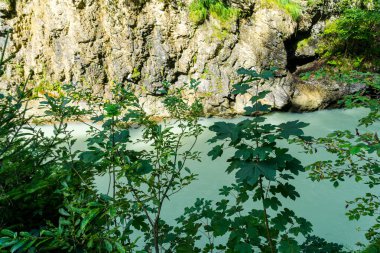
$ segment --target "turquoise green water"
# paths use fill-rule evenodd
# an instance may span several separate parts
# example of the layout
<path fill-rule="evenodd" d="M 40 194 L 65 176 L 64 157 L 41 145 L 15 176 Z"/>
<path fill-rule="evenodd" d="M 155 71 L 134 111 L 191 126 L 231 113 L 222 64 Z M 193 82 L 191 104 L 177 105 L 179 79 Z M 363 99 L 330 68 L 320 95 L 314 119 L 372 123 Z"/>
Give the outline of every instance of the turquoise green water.
<path fill-rule="evenodd" d="M 334 188 L 330 182 L 313 182 L 307 178 L 307 173 L 303 173 L 293 182 L 302 197 L 295 201 L 289 200 L 284 200 L 283 205 L 295 211 L 297 215 L 308 219 L 313 225 L 314 234 L 331 241 L 343 244 L 348 249 L 353 249 L 358 241 L 365 242 L 364 232 L 375 220 L 370 218 L 364 218 L 358 221 L 349 221 L 345 214 L 345 201 L 350 200 L 369 191 L 367 186 L 350 181 L 343 182 L 338 188 Z M 214 200 L 218 200 L 218 189 L 235 181 L 234 175 L 224 173 L 227 166 L 226 160 L 231 154 L 226 152 L 221 159 L 213 161 L 205 154 L 212 148 L 206 141 L 214 135 L 207 129 L 201 136 L 195 149 L 202 152 L 202 162 L 190 162 L 187 167 L 199 174 L 198 180 L 171 198 L 171 200 L 165 203 L 163 211 L 164 219 L 171 223 L 175 223 L 174 219 L 182 214 L 185 207 L 192 205 L 197 198 L 202 198 Z M 365 110 L 356 109 L 354 110 L 333 110 L 299 114 L 289 113 L 273 113 L 267 119 L 272 123 L 280 123 L 285 121 L 298 120 L 311 124 L 305 130 L 306 135 L 323 136 L 335 130 L 342 129 L 354 130 L 358 119 L 365 114 Z M 304 154 L 300 148 L 291 145 L 290 152 L 306 165 L 316 160 L 321 160 L 331 158 L 328 154 L 322 153 L 312 156 Z M 83 140 L 86 128 L 79 125 L 71 125 L 75 137 Z M 201 119 L 202 124 L 209 126 L 218 121 L 238 122 L 243 118 L 227 119 L 214 119 Z M 108 186 L 108 177 L 98 178 L 99 191 L 106 191 Z M 131 136 L 139 136 L 139 130 L 133 130 Z M 79 141 L 77 148 L 86 148 L 83 142 Z M 140 145 L 133 148 L 144 149 L 144 145 Z M 371 191 L 379 191 L 379 188 Z"/>
<path fill-rule="evenodd" d="M 334 188 L 330 182 L 313 182 L 307 178 L 307 172 L 297 177 L 293 182 L 302 197 L 295 201 L 289 200 L 284 200 L 283 204 L 296 212 L 296 214 L 307 219 L 314 225 L 313 228 L 315 234 L 331 241 L 343 244 L 349 249 L 355 248 L 355 243 L 359 241 L 365 241 L 364 232 L 362 232 L 373 224 L 374 219 L 368 218 L 364 218 L 359 221 L 349 221 L 345 214 L 346 210 L 345 208 L 346 200 L 350 200 L 361 195 L 369 190 L 367 186 L 356 183 L 352 180 L 347 181 L 337 188 Z M 165 217 L 169 220 L 179 216 L 183 212 L 183 208 L 192 204 L 196 198 L 200 198 L 213 199 L 217 198 L 218 190 L 221 186 L 231 184 L 234 180 L 234 175 L 229 175 L 224 172 L 227 167 L 226 159 L 232 154 L 227 152 L 221 159 L 213 161 L 207 156 L 203 156 L 201 163 L 192 163 L 190 167 L 194 169 L 199 175 L 199 180 L 195 182 L 172 198 L 164 210 Z M 365 114 L 363 110 L 333 110 L 301 114 L 285 113 L 275 113 L 269 116 L 270 123 L 280 123 L 285 121 L 298 120 L 310 123 L 310 126 L 305 129 L 305 134 L 316 136 L 323 136 L 337 129 L 347 129 L 354 130 L 358 119 Z M 318 160 L 331 158 L 331 155 L 324 153 L 320 153 L 316 156 L 304 154 L 300 148 L 293 146 L 290 149 L 291 153 L 299 159 L 306 165 Z M 207 130 L 199 141 L 198 149 L 205 155 L 212 147 L 205 142 L 213 135 Z M 221 119 L 206 119 L 202 122 L 208 126 Z M 233 122 L 237 122 L 242 119 L 233 119 L 228 121 Z"/>

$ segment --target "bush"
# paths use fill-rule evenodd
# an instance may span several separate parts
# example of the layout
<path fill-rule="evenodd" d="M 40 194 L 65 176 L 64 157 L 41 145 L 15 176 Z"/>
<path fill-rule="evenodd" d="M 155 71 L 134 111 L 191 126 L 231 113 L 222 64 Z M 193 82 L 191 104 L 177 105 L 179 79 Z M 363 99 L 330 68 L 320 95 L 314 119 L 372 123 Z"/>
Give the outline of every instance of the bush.
<path fill-rule="evenodd" d="M 318 51 L 325 59 L 336 62 L 344 68 L 348 70 L 370 71 L 375 72 L 379 72 L 380 54 L 380 8 L 378 5 L 374 5 L 373 9 L 360 8 L 344 9 L 341 15 L 335 20 L 328 23 L 319 46 Z"/>
<path fill-rule="evenodd" d="M 16 96 L 0 94 L 0 207 L 2 215 L 0 217 L 0 228 L 11 226 L 18 229 L 28 229 L 38 227 L 42 224 L 44 220 L 57 220 L 57 211 L 62 200 L 60 195 L 55 193 L 60 176 L 59 170 L 52 150 L 64 141 L 58 134 L 50 138 L 45 136 L 42 132 L 29 125 L 31 121 L 31 117 L 26 116 L 28 99 L 25 90 L 18 90 Z M 59 131 L 63 130 L 62 124 L 57 130 Z"/>

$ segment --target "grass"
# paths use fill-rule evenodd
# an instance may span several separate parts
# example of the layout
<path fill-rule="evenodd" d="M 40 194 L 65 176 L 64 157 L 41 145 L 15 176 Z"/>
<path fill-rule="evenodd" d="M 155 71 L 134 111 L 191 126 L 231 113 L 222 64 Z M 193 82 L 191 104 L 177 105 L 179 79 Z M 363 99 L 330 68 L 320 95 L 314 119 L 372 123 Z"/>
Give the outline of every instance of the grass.
<path fill-rule="evenodd" d="M 203 23 L 207 18 L 208 14 L 208 11 L 206 7 L 203 3 L 202 1 L 196 0 L 191 3 L 189 7 L 189 16 L 191 21 L 198 25 Z"/>
<path fill-rule="evenodd" d="M 223 3 L 219 1 L 216 2 L 210 6 L 209 13 L 210 11 L 210 15 L 221 20 L 222 21 L 227 21 L 236 20 L 238 17 L 240 12 L 238 9 L 227 6 Z"/>
<path fill-rule="evenodd" d="M 292 0 L 261 0 L 261 3 L 262 7 L 269 8 L 278 8 L 285 11 L 287 13 L 291 16 L 293 20 L 298 21 L 302 14 L 302 7 L 299 3 L 298 1 Z"/>
<path fill-rule="evenodd" d="M 191 21 L 198 25 L 202 24 L 209 16 L 211 16 L 223 22 L 230 22 L 236 20 L 239 16 L 240 10 L 229 6 L 220 0 L 193 0 L 189 6 L 189 16 Z"/>

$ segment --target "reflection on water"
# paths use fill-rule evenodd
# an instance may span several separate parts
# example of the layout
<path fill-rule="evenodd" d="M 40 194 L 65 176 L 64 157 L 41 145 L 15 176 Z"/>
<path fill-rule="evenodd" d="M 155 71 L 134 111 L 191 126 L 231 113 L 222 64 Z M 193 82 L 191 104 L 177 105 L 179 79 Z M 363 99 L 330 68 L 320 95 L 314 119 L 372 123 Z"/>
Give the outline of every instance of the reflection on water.
<path fill-rule="evenodd" d="M 356 242 L 365 240 L 363 231 L 373 224 L 375 219 L 363 218 L 359 221 L 349 221 L 345 214 L 345 201 L 350 200 L 368 191 L 368 187 L 350 180 L 343 183 L 338 188 L 334 188 L 330 182 L 313 182 L 307 178 L 307 174 L 303 173 L 293 182 L 301 196 L 297 201 L 284 200 L 283 205 L 295 211 L 297 215 L 308 219 L 313 225 L 315 234 L 328 240 L 343 244 L 349 249 L 354 248 Z M 164 205 L 163 218 L 170 223 L 175 223 L 174 219 L 182 214 L 185 207 L 192 205 L 197 198 L 218 200 L 218 189 L 224 185 L 228 185 L 234 182 L 234 174 L 229 175 L 224 172 L 227 167 L 226 159 L 232 154 L 227 152 L 219 159 L 213 161 L 206 155 L 211 148 L 207 141 L 213 134 L 207 129 L 199 139 L 196 150 L 203 152 L 202 162 L 190 162 L 187 167 L 199 174 L 199 179 L 173 197 Z M 289 113 L 273 113 L 267 119 L 272 123 L 277 124 L 286 121 L 299 120 L 311 124 L 305 130 L 306 135 L 323 136 L 335 130 L 342 129 L 354 130 L 358 119 L 367 112 L 361 108 L 354 110 L 333 110 L 299 114 Z M 302 153 L 300 147 L 290 146 L 291 153 L 306 165 L 316 160 L 329 159 L 329 154 L 321 153 L 317 156 L 311 156 Z M 85 149 L 84 138 L 87 127 L 77 124 L 73 124 L 69 126 L 74 130 L 74 137 L 78 138 L 77 149 Z M 209 126 L 218 121 L 238 122 L 243 118 L 227 119 L 213 119 L 201 119 L 202 124 Z M 97 179 L 100 191 L 106 192 L 108 185 L 108 177 Z M 134 138 L 139 135 L 139 130 L 132 130 L 131 134 Z M 143 149 L 144 145 L 142 144 L 133 148 Z M 46 131 L 50 131 L 49 127 L 44 127 Z M 379 188 L 374 190 L 378 192 Z"/>

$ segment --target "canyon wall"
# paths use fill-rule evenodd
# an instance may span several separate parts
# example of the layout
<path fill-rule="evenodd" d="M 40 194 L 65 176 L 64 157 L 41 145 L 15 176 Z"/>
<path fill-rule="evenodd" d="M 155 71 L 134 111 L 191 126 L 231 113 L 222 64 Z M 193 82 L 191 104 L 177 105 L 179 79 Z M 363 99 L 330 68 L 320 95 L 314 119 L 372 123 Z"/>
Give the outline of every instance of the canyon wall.
<path fill-rule="evenodd" d="M 316 42 L 325 24 L 325 6 L 307 7 L 307 1 L 300 1 L 300 5 L 304 7 L 302 15 L 297 21 L 282 8 L 269 8 L 257 0 L 229 0 L 229 6 L 240 9 L 241 13 L 239 19 L 223 20 L 211 15 L 200 25 L 191 20 L 188 7 L 191 1 L 139 0 L 20 0 L 16 2 L 0 2 L 0 14 L 1 30 L 0 47 L 4 47 L 6 31 L 13 30 L 4 56 L 8 61 L 0 82 L 2 87 L 14 85 L 26 79 L 30 72 L 34 73 L 32 82 L 36 87 L 53 83 L 70 82 L 80 86 L 90 86 L 96 94 L 102 94 L 107 97 L 114 82 L 133 83 L 141 101 L 150 113 L 159 114 L 162 108 L 159 91 L 163 82 L 170 82 L 175 86 L 186 85 L 192 78 L 201 81 L 199 93 L 205 97 L 205 110 L 212 115 L 241 113 L 248 101 L 248 97 L 231 95 L 232 85 L 242 79 L 235 73 L 238 68 L 243 67 L 260 71 L 266 68 L 277 67 L 276 78 L 266 83 L 263 88 L 273 91 L 265 98 L 266 102 L 279 109 L 289 108 L 294 104 L 303 109 L 310 110 L 324 107 L 333 99 L 337 98 L 334 90 L 339 94 L 346 92 L 347 88 L 333 87 L 319 93 L 321 84 L 304 85 L 292 74 L 299 65 L 306 64 L 315 59 Z M 298 43 L 306 38 L 308 43 Z M 334 5 L 334 0 L 326 3 Z"/>

